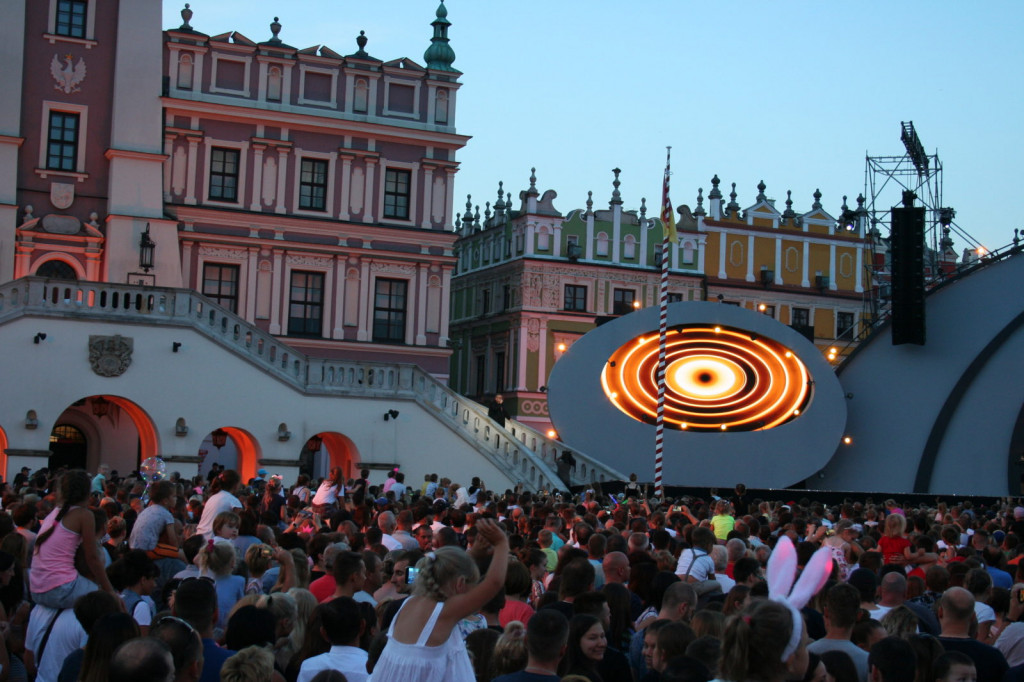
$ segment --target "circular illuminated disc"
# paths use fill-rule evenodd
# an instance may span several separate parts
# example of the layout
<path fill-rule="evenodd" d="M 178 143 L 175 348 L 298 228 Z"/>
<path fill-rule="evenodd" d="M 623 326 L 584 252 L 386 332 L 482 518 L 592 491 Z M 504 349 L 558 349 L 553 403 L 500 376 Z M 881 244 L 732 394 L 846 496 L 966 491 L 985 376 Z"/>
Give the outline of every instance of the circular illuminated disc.
<path fill-rule="evenodd" d="M 729 327 L 695 325 L 672 329 L 667 338 L 666 355 L 664 423 L 671 428 L 693 431 L 744 431 L 769 429 L 797 418 L 810 399 L 812 383 L 806 368 L 793 352 L 777 341 Z M 604 367 L 602 381 L 605 393 L 617 408 L 639 421 L 655 423 L 657 415 L 659 342 L 657 334 L 645 334 L 626 343 L 614 352 Z"/>

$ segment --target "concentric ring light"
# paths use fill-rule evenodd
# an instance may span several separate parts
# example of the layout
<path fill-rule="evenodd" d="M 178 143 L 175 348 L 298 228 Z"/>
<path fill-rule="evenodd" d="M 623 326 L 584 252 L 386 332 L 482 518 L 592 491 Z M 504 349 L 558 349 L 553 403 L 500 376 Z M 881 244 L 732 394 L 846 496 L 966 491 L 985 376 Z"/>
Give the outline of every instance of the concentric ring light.
<path fill-rule="evenodd" d="M 700 432 L 768 430 L 797 418 L 811 399 L 813 383 L 806 367 L 793 352 L 777 341 L 731 327 L 694 324 L 674 327 L 667 336 L 665 381 L 666 387 L 664 422 L 668 428 Z M 650 424 L 656 423 L 658 384 L 658 335 L 649 333 L 630 340 L 615 351 L 604 365 L 601 382 L 605 395 L 620 410 L 636 420 Z"/>

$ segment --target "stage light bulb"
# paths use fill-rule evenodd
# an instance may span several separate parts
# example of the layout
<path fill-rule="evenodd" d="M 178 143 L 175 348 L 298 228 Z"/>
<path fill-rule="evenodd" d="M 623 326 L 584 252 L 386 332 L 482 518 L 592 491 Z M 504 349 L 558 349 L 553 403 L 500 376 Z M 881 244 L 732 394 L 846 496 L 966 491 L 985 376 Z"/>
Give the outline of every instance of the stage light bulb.
<path fill-rule="evenodd" d="M 638 301 L 634 301 L 632 305 L 633 305 L 634 309 L 638 309 L 641 307 L 641 303 Z"/>
<path fill-rule="evenodd" d="M 721 328 L 720 326 L 716 326 L 714 330 L 716 334 L 721 332 Z"/>
<path fill-rule="evenodd" d="M 564 343 L 559 343 L 557 347 L 560 353 L 561 352 L 565 352 L 567 348 L 566 344 Z"/>
<path fill-rule="evenodd" d="M 722 424 L 720 427 L 720 428 L 722 431 L 726 431 L 727 430 L 727 426 L 726 424 Z"/>
<path fill-rule="evenodd" d="M 849 436 L 847 436 L 843 438 L 843 442 L 848 445 L 852 443 L 852 438 Z"/>
<path fill-rule="evenodd" d="M 613 400 L 618 398 L 618 394 L 617 392 L 613 392 L 610 394 L 610 398 L 613 399 Z"/>
<path fill-rule="evenodd" d="M 759 310 L 763 313 L 766 309 L 766 305 L 764 304 L 760 304 L 759 306 Z"/>
<path fill-rule="evenodd" d="M 788 358 L 792 357 L 792 352 L 790 351 L 786 351 L 785 353 L 785 357 Z"/>
<path fill-rule="evenodd" d="M 547 436 L 552 439 L 556 439 L 557 437 L 557 432 L 552 429 L 547 431 Z"/>

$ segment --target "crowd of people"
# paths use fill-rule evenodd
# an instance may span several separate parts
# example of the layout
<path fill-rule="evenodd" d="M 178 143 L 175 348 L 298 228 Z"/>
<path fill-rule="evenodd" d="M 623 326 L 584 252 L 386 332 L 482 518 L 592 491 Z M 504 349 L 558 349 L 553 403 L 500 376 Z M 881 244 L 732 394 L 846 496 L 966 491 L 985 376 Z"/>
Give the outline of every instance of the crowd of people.
<path fill-rule="evenodd" d="M 1024 680 L 1024 508 L 1009 497 L 985 508 L 966 501 L 913 506 L 866 498 L 829 506 L 810 500 L 756 500 L 741 484 L 728 496 L 650 499 L 633 478 L 621 495 L 609 495 L 598 485 L 575 494 L 490 489 L 477 477 L 467 484 L 432 474 L 413 484 L 397 469 L 375 482 L 366 469 L 352 478 L 336 467 L 321 481 L 301 475 L 290 485 L 261 469 L 253 480 L 214 464 L 208 477 L 150 479 L 108 471 L 23 471 L 3 487 L 0 520 L 0 682 L 149 681 L 202 682 L 431 682 L 663 682 L 700 681 L 927 682 Z"/>

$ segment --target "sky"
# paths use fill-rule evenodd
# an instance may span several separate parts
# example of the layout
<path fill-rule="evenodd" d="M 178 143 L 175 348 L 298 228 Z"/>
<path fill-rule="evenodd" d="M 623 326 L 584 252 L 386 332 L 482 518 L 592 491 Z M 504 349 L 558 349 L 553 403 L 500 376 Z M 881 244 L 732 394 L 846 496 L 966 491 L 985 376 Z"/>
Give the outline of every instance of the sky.
<path fill-rule="evenodd" d="M 698 187 L 707 195 L 716 173 L 726 196 L 735 182 L 740 206 L 752 206 L 762 179 L 780 211 L 791 189 L 796 213 L 809 212 L 815 189 L 821 189 L 823 207 L 837 218 L 845 194 L 852 209 L 874 178 L 879 210 L 900 203 L 900 186 L 866 170 L 866 157 L 902 157 L 901 121 L 913 121 L 926 153 L 937 154 L 943 167 L 941 204 L 956 209 L 954 249 L 1006 247 L 1024 222 L 1013 207 L 1024 180 L 1024 90 L 1021 73 L 1024 68 L 1024 2 L 1000 0 L 983 3 L 942 0 L 727 1 L 637 0 L 629 4 L 610 0 L 447 0 L 450 42 L 462 75 L 455 121 L 457 133 L 473 137 L 458 155 L 454 210 L 464 211 L 467 193 L 483 213 L 486 201 L 495 202 L 499 180 L 515 195 L 527 188 L 533 166 L 539 191 L 556 190 L 554 206 L 564 214 L 583 206 L 593 190 L 595 208 L 606 208 L 612 192 L 612 168 L 619 168 L 624 209 L 636 210 L 646 197 L 649 217 L 658 216 L 667 145 L 672 147 L 672 204 L 695 206 Z M 354 53 L 359 30 L 366 30 L 369 54 L 385 61 L 405 56 L 422 65 L 438 0 L 388 0 L 381 2 L 338 0 L 191 0 L 193 28 L 211 35 L 235 30 L 256 41 L 269 40 L 272 17 L 280 16 L 282 41 L 299 48 L 323 44 L 342 54 Z M 164 29 L 179 26 L 182 4 L 164 1 Z"/>

